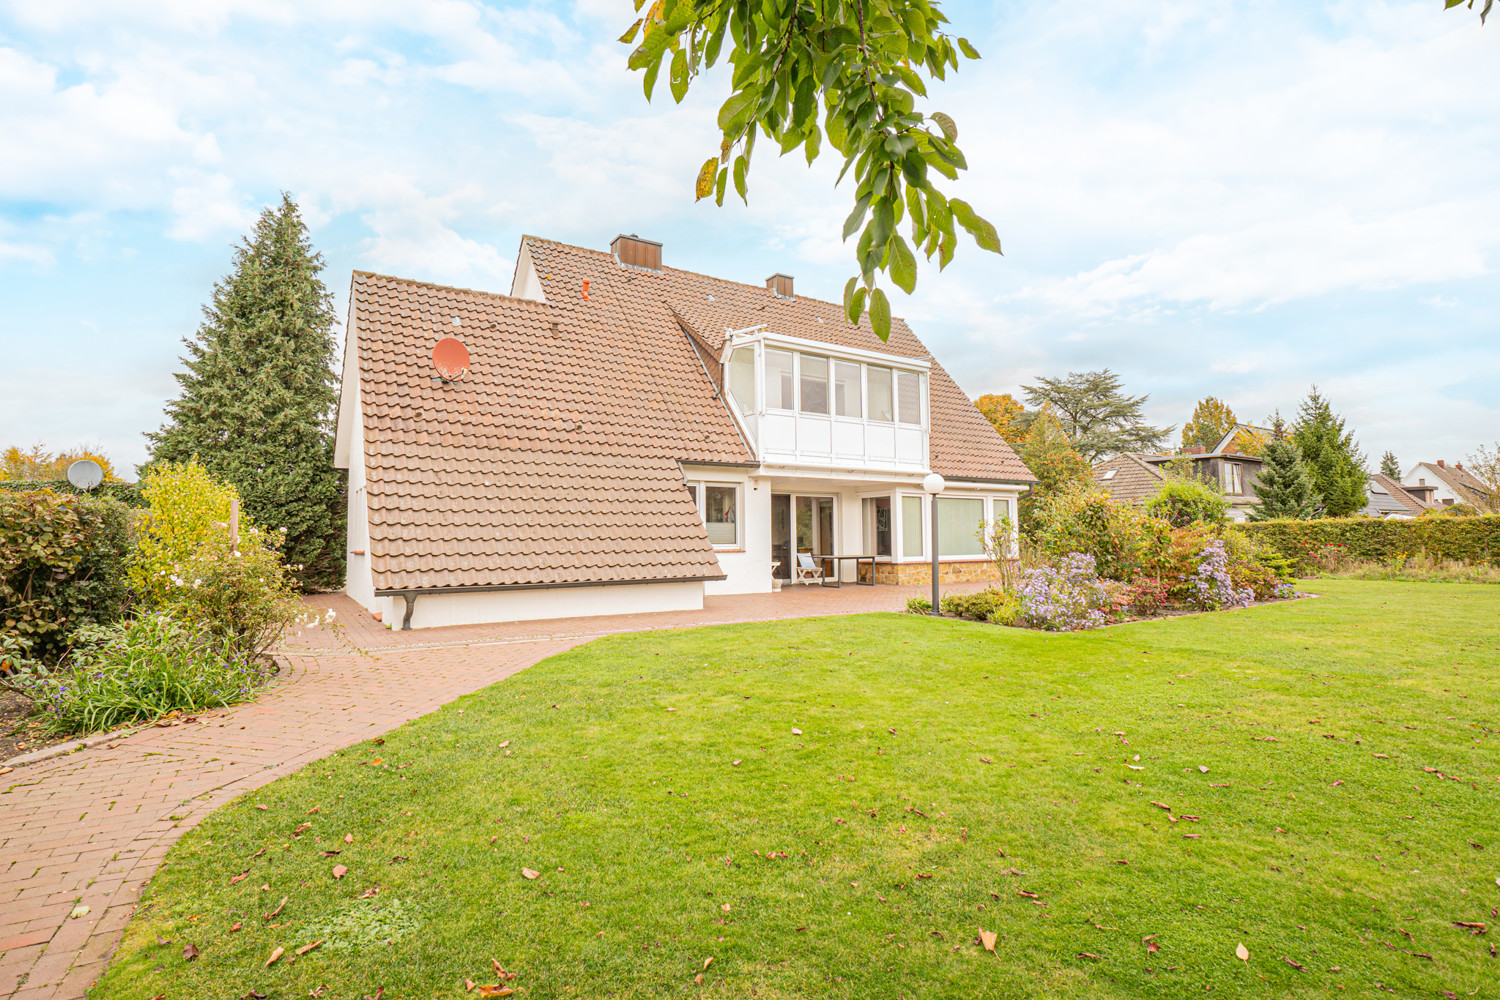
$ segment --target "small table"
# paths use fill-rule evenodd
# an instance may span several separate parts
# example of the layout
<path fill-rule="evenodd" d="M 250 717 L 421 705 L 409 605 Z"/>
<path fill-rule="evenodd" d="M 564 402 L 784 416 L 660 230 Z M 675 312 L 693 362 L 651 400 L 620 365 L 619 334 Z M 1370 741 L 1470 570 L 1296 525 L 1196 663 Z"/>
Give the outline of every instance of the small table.
<path fill-rule="evenodd" d="M 875 586 L 874 571 L 875 557 L 871 555 L 837 555 L 827 554 L 823 555 L 813 554 L 812 559 L 829 561 L 834 564 L 834 571 L 831 576 L 826 575 L 819 585 L 826 587 L 841 587 L 842 582 L 839 561 L 854 561 L 856 568 L 856 585 Z M 867 564 L 868 574 L 863 571 Z"/>

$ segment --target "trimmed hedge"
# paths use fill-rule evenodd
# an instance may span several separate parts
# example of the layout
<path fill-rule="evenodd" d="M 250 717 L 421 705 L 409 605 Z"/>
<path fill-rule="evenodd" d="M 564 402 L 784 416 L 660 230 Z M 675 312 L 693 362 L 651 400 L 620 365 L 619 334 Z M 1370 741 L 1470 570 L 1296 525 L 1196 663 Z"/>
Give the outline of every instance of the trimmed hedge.
<path fill-rule="evenodd" d="M 1276 520 L 1238 524 L 1236 528 L 1258 541 L 1268 544 L 1297 564 L 1299 571 L 1305 571 L 1310 565 L 1309 550 L 1328 545 L 1343 545 L 1351 558 L 1380 562 L 1424 551 L 1434 559 L 1500 566 L 1500 516 L 1472 517 L 1425 516 L 1412 519 L 1345 518 L 1304 520 Z"/>
<path fill-rule="evenodd" d="M 109 496 L 132 508 L 144 508 L 148 506 L 138 483 L 127 483 L 111 482 L 102 484 L 89 492 L 88 496 Z M 40 481 L 0 480 L 0 489 L 23 492 L 41 490 L 49 490 L 61 494 L 79 494 L 83 493 L 66 479 Z"/>

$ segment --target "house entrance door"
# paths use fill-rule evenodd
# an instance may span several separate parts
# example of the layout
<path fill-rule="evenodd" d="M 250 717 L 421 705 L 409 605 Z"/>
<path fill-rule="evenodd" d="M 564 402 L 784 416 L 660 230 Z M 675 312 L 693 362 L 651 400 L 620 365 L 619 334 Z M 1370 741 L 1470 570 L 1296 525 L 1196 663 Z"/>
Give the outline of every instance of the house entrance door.
<path fill-rule="evenodd" d="M 773 575 L 783 580 L 790 580 L 792 575 L 792 529 L 791 496 L 784 494 L 771 494 L 771 560 L 777 564 Z"/>

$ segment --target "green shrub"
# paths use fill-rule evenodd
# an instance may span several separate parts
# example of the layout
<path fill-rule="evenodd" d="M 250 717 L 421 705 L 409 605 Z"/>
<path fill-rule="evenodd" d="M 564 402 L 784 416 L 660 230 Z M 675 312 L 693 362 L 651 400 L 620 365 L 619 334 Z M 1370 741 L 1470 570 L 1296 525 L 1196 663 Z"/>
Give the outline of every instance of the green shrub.
<path fill-rule="evenodd" d="M 906 609 L 907 613 L 920 614 L 930 614 L 932 610 L 932 604 L 927 598 L 919 597 L 912 597 L 907 600 Z"/>
<path fill-rule="evenodd" d="M 40 661 L 55 662 L 66 649 L 75 630 L 84 625 L 115 621 L 123 612 L 130 597 L 125 574 L 131 540 L 131 512 L 122 503 L 109 497 L 73 495 L 42 491 L 0 491 L 0 632 L 19 636 L 31 642 L 31 654 Z"/>
<path fill-rule="evenodd" d="M 109 497 L 122 503 L 131 508 L 144 508 L 147 502 L 141 492 L 140 485 L 135 483 L 113 482 L 102 483 L 86 493 L 74 486 L 66 479 L 59 480 L 0 480 L 0 490 L 28 492 L 29 491 L 50 490 L 57 494 L 86 495 L 92 497 Z"/>
<path fill-rule="evenodd" d="M 232 502 L 236 497 L 233 487 L 215 482 L 198 462 L 190 461 L 182 463 L 164 463 L 149 472 L 141 488 L 150 508 L 144 516 L 134 560 L 130 568 L 130 580 L 135 590 L 152 604 L 164 603 L 173 590 L 183 587 L 182 571 L 203 544 L 214 538 L 227 538 Z M 252 525 L 246 517 L 242 522 L 242 534 Z"/>
<path fill-rule="evenodd" d="M 987 621 L 1003 599 L 1002 592 L 990 589 L 978 593 L 949 595 L 941 598 L 940 605 L 942 613 L 979 621 Z"/>
<path fill-rule="evenodd" d="M 1107 492 L 1092 483 L 1042 498 L 1035 504 L 1033 541 L 1041 552 L 1055 560 L 1076 553 L 1092 556 L 1098 577 L 1125 582 L 1158 560 L 1168 543 L 1171 528 L 1166 522 L 1150 516 L 1138 505 L 1112 499 Z"/>
<path fill-rule="evenodd" d="M 33 699 L 47 725 L 56 731 L 84 733 L 108 729 L 136 721 L 155 719 L 174 711 L 183 713 L 225 706 L 245 699 L 270 676 L 270 669 L 264 662 L 234 651 L 232 643 L 214 637 L 206 630 L 157 611 L 111 627 L 81 630 L 82 642 L 61 668 L 28 671 L 15 685 Z"/>
<path fill-rule="evenodd" d="M 1006 626 L 1015 626 L 1023 624 L 1025 616 L 1023 603 L 1019 595 L 1011 591 L 998 591 L 998 599 L 995 603 L 993 609 L 988 617 L 988 621 L 994 624 Z"/>
<path fill-rule="evenodd" d="M 1162 519 L 1174 527 L 1182 527 L 1196 522 L 1223 524 L 1229 505 L 1222 491 L 1215 485 L 1198 478 L 1185 478 L 1170 475 L 1162 483 L 1156 492 L 1145 501 L 1145 508 L 1152 516 Z"/>
<path fill-rule="evenodd" d="M 1312 520 L 1279 520 L 1250 523 L 1238 527 L 1252 538 L 1270 546 L 1295 565 L 1299 576 L 1314 570 L 1314 553 L 1323 546 L 1342 545 L 1351 559 L 1381 563 L 1422 553 L 1434 560 L 1500 566 L 1500 516 L 1458 517 L 1425 515 L 1419 518 L 1386 520 L 1362 517 Z"/>

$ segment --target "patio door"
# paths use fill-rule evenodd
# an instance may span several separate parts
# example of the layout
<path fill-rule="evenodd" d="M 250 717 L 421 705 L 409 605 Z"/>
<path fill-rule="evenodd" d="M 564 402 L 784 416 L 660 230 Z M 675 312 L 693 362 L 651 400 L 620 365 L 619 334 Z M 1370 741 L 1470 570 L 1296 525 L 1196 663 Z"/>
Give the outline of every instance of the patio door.
<path fill-rule="evenodd" d="M 773 575 L 783 580 L 790 580 L 792 576 L 792 507 L 790 494 L 771 494 L 771 560 L 777 563 Z"/>

